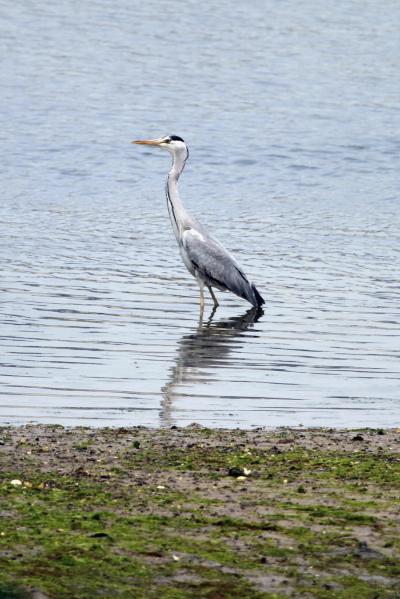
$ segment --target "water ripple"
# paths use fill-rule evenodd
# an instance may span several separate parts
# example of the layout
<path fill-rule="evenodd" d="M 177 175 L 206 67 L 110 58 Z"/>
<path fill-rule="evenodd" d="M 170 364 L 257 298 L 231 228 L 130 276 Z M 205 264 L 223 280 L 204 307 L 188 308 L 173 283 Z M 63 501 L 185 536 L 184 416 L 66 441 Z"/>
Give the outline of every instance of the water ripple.
<path fill-rule="evenodd" d="M 0 40 L 2 59 L 0 100 L 3 192 L 0 208 L 0 421 L 19 423 L 32 421 L 95 425 L 200 423 L 212 426 L 249 426 L 262 425 L 399 426 L 400 352 L 398 153 L 399 104 L 397 61 L 387 59 L 398 55 L 398 5 L 318 3 L 210 3 L 206 11 L 196 3 L 169 2 L 161 13 L 155 0 L 139 4 L 123 0 L 112 8 L 103 0 L 82 4 L 77 14 L 72 4 L 61 0 L 56 6 L 42 0 L 34 4 L 4 4 Z M 263 315 L 250 310 L 239 299 L 225 294 L 214 318 L 198 323 L 198 289 L 181 264 L 169 224 L 163 194 L 163 180 L 169 161 L 165 155 L 137 150 L 128 144 L 135 136 L 180 133 L 190 144 L 191 157 L 181 183 L 186 204 L 237 257 L 268 300 Z"/>

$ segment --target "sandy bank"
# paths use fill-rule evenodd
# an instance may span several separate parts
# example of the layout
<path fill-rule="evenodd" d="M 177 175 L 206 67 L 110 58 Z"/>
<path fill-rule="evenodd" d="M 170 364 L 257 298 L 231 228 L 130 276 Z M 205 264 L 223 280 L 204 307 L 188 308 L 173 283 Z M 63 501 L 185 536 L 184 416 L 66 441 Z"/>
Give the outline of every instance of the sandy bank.
<path fill-rule="evenodd" d="M 35 592 L 51 598 L 123 597 L 168 599 L 205 598 L 210 599 L 303 597 L 364 599 L 400 597 L 400 430 L 337 431 L 333 430 L 211 430 L 193 426 L 182 429 L 154 430 L 142 428 L 96 429 L 28 426 L 0 428 L 1 517 L 0 532 L 0 598 L 33 597 Z"/>

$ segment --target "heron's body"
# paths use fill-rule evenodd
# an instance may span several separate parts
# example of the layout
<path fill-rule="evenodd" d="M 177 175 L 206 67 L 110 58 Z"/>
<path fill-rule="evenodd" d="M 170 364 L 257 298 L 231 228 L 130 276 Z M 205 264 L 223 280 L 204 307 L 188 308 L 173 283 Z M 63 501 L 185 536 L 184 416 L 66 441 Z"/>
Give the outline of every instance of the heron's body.
<path fill-rule="evenodd" d="M 167 177 L 166 184 L 167 205 L 173 229 L 184 264 L 196 279 L 200 288 L 200 300 L 201 312 L 204 307 L 204 287 L 208 288 L 216 307 L 218 303 L 212 289 L 214 287 L 223 291 L 229 290 L 238 296 L 249 301 L 254 307 L 260 307 L 265 302 L 254 285 L 249 281 L 241 268 L 236 261 L 217 240 L 210 236 L 201 224 L 186 211 L 179 197 L 177 184 L 188 157 L 188 151 L 186 145 L 181 138 L 173 135 L 157 140 L 138 141 L 134 143 L 159 146 L 168 149 L 172 155 L 173 160 L 172 167 Z"/>

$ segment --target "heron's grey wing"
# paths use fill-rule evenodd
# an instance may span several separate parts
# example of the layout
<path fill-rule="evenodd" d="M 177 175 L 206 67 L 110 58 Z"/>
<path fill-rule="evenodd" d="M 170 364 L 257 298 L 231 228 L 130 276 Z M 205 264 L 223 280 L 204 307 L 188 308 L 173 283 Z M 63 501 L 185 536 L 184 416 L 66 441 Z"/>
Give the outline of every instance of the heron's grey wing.
<path fill-rule="evenodd" d="M 215 240 L 209 236 L 192 228 L 184 232 L 182 238 L 183 246 L 191 262 L 199 274 L 208 285 L 214 286 L 223 290 L 228 290 L 245 299 L 255 306 L 259 306 L 264 303 L 255 286 L 251 284 L 242 270 L 233 257 Z"/>

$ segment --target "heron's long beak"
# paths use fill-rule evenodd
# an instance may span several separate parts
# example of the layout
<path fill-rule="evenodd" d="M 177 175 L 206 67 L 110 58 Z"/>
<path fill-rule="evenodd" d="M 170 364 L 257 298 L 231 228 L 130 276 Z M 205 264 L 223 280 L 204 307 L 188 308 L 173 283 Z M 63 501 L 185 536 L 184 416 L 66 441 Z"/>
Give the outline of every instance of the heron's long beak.
<path fill-rule="evenodd" d="M 163 140 L 161 137 L 160 139 L 152 140 L 135 140 L 130 143 L 144 145 L 149 145 L 156 146 L 161 145 L 161 144 Z"/>

